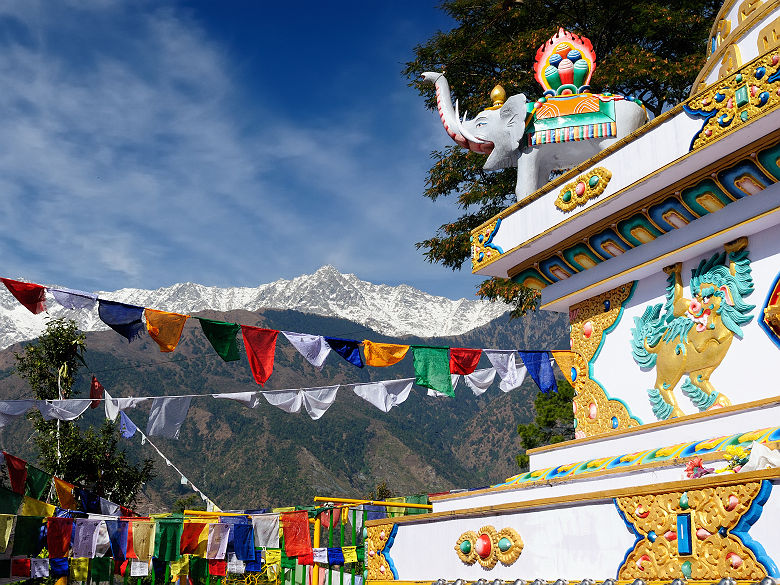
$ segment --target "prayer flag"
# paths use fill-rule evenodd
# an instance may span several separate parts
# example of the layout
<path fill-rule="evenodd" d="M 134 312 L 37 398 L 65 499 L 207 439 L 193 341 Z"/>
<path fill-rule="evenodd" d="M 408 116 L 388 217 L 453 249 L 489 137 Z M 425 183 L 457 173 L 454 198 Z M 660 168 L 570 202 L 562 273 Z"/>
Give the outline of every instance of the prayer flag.
<path fill-rule="evenodd" d="M 124 411 L 120 411 L 120 425 L 119 430 L 123 437 L 127 439 L 132 438 L 137 431 L 137 427 L 129 417 L 125 413 Z"/>
<path fill-rule="evenodd" d="M 548 351 L 540 352 L 519 352 L 528 372 L 536 383 L 540 390 L 544 393 L 548 393 L 552 391 L 557 391 L 557 387 L 552 367 L 550 362 L 552 358 Z"/>
<path fill-rule="evenodd" d="M 98 557 L 91 560 L 91 579 L 93 583 L 107 582 L 111 580 L 112 566 L 114 560 L 110 557 Z"/>
<path fill-rule="evenodd" d="M 327 564 L 328 560 L 327 547 L 314 547 L 313 550 L 313 561 L 317 563 Z"/>
<path fill-rule="evenodd" d="M 50 558 L 60 558 L 67 557 L 70 547 L 73 524 L 73 518 L 49 517 L 47 523 L 47 547 Z"/>
<path fill-rule="evenodd" d="M 459 348 L 450 348 L 450 373 L 456 374 L 467 375 L 473 373 L 477 366 L 481 357 L 481 349 Z"/>
<path fill-rule="evenodd" d="M 105 520 L 111 546 L 112 556 L 115 560 L 122 561 L 126 560 L 128 545 L 128 521 L 118 519 L 116 520 Z"/>
<path fill-rule="evenodd" d="M 354 563 L 358 562 L 358 558 L 357 553 L 356 546 L 346 546 L 342 547 L 343 557 L 345 563 Z"/>
<path fill-rule="evenodd" d="M 72 581 L 87 581 L 88 578 L 90 558 L 72 558 L 70 562 L 70 572 Z"/>
<path fill-rule="evenodd" d="M 275 330 L 261 328 L 241 325 L 245 348 L 250 365 L 255 381 L 262 386 L 268 379 L 272 373 L 274 362 L 276 341 L 279 331 Z"/>
<path fill-rule="evenodd" d="M 241 328 L 239 324 L 213 320 L 200 317 L 196 317 L 199 321 L 204 334 L 216 352 L 225 362 L 240 360 L 236 337 L 238 332 Z"/>
<path fill-rule="evenodd" d="M 209 565 L 207 559 L 192 555 L 190 558 L 189 574 L 190 578 L 189 580 L 192 585 L 207 585 L 209 578 Z"/>
<path fill-rule="evenodd" d="M 155 534 L 154 557 L 164 561 L 169 561 L 178 560 L 180 556 L 180 549 L 181 537 L 183 533 L 183 522 L 181 518 L 159 518 L 155 520 Z"/>
<path fill-rule="evenodd" d="M 253 526 L 250 522 L 249 524 L 235 524 L 233 527 L 233 547 L 237 558 L 242 561 L 255 560 L 256 557 L 254 545 L 254 533 Z"/>
<path fill-rule="evenodd" d="M 69 574 L 69 558 L 49 558 L 50 572 L 50 577 L 67 577 Z"/>
<path fill-rule="evenodd" d="M 437 391 L 454 398 L 449 362 L 449 348 L 445 347 L 412 346 L 414 359 L 415 383 L 419 385 Z"/>
<path fill-rule="evenodd" d="M 189 570 L 190 556 L 183 554 L 179 560 L 175 561 L 169 562 L 171 582 L 177 581 L 180 576 L 185 576 L 189 574 Z"/>
<path fill-rule="evenodd" d="M 496 369 L 492 367 L 474 371 L 473 373 L 464 376 L 465 383 L 470 387 L 474 394 L 478 396 L 484 393 L 493 382 L 496 375 Z"/>
<path fill-rule="evenodd" d="M 281 520 L 285 545 L 285 554 L 290 557 L 294 556 L 308 554 L 312 549 L 309 530 L 308 516 L 308 512 L 304 510 L 293 512 L 285 513 L 281 515 Z"/>
<path fill-rule="evenodd" d="M 22 507 L 20 514 L 24 516 L 37 516 L 48 517 L 56 515 L 55 514 L 56 507 L 39 500 L 25 496 L 24 495 Z"/>
<path fill-rule="evenodd" d="M 180 550 L 182 554 L 191 554 L 202 557 L 206 555 L 208 535 L 208 524 L 195 522 L 187 522 L 183 524 L 183 531 L 180 540 Z"/>
<path fill-rule="evenodd" d="M 100 404 L 104 396 L 104 387 L 100 383 L 95 376 L 92 376 L 90 388 L 90 396 L 93 400 L 90 406 L 91 409 L 97 408 Z"/>
<path fill-rule="evenodd" d="M 102 513 L 99 496 L 82 488 L 75 488 L 74 491 L 77 494 L 80 501 L 82 511 L 89 513 L 94 513 L 98 514 Z"/>
<path fill-rule="evenodd" d="M 78 507 L 73 492 L 73 485 L 54 476 L 55 489 L 60 503 L 60 508 L 70 510 L 76 510 Z"/>
<path fill-rule="evenodd" d="M 252 515 L 252 523 L 254 528 L 255 548 L 279 548 L 279 514 L 260 514 L 258 515 Z"/>
<path fill-rule="evenodd" d="M 180 339 L 185 324 L 190 315 L 187 315 L 162 311 L 146 308 L 145 313 L 147 330 L 150 336 L 159 346 L 161 352 L 170 352 L 174 351 Z"/>
<path fill-rule="evenodd" d="M 20 416 L 29 410 L 29 409 L 37 407 L 39 400 L 13 400 L 11 401 L 0 401 L 0 428 L 1 428 L 15 421 Z"/>
<path fill-rule="evenodd" d="M 9 543 L 16 516 L 13 514 L 0 514 L 0 553 L 5 553 Z"/>
<path fill-rule="evenodd" d="M 29 558 L 11 558 L 11 576 L 16 577 L 20 577 L 29 578 L 31 575 L 31 562 Z"/>
<path fill-rule="evenodd" d="M 578 357 L 578 354 L 572 351 L 551 351 L 552 355 L 567 381 L 571 384 L 574 384 L 573 374 L 575 371 L 576 358 Z"/>
<path fill-rule="evenodd" d="M 32 466 L 27 466 L 26 489 L 26 494 L 36 499 L 43 499 L 50 489 L 51 483 L 52 475 L 42 470 Z"/>
<path fill-rule="evenodd" d="M 339 386 L 334 386 L 309 389 L 286 390 L 280 391 L 266 391 L 262 393 L 269 403 L 289 413 L 296 413 L 300 411 L 301 406 L 305 406 L 307 412 L 313 421 L 320 418 L 334 402 Z"/>
<path fill-rule="evenodd" d="M 227 561 L 224 559 L 213 559 L 209 558 L 208 561 L 208 566 L 209 574 L 213 576 L 224 577 L 227 573 Z"/>
<path fill-rule="evenodd" d="M 61 400 L 42 400 L 38 402 L 38 408 L 45 421 L 54 419 L 67 421 L 76 419 L 88 409 L 91 403 L 89 399 L 65 399 Z"/>
<path fill-rule="evenodd" d="M 341 547 L 330 547 L 327 549 L 328 563 L 331 565 L 343 565 L 345 560 Z"/>
<path fill-rule="evenodd" d="M 259 403 L 259 393 L 255 390 L 250 392 L 244 392 L 226 393 L 212 394 L 212 397 L 218 399 L 231 399 L 240 403 L 249 408 L 256 408 Z"/>
<path fill-rule="evenodd" d="M 115 516 L 120 516 L 120 509 L 119 505 L 100 497 L 99 500 L 102 515 Z"/>
<path fill-rule="evenodd" d="M 43 536 L 45 531 L 43 522 L 46 518 L 38 516 L 17 516 L 12 549 L 12 556 L 36 556 L 40 553 L 44 546 L 45 540 Z"/>
<path fill-rule="evenodd" d="M 4 487 L 0 486 L 0 513 L 5 514 L 11 514 L 15 515 L 19 511 L 19 507 L 22 502 L 23 496 L 12 491 Z"/>
<path fill-rule="evenodd" d="M 363 340 L 363 348 L 366 364 L 375 367 L 385 367 L 393 365 L 403 360 L 410 348 L 410 345 L 404 345 L 384 343 L 376 343 L 369 340 Z"/>
<path fill-rule="evenodd" d="M 0 279 L 6 287 L 17 300 L 30 311 L 35 315 L 46 310 L 45 287 L 37 284 L 23 282 L 5 278 Z"/>
<path fill-rule="evenodd" d="M 502 391 L 507 392 L 520 386 L 524 380 L 525 374 L 522 365 L 519 369 L 516 364 L 516 350 L 491 350 L 486 349 L 484 352 L 497 372 L 502 381 L 499 386 Z"/>
<path fill-rule="evenodd" d="M 140 335 L 144 328 L 142 319 L 144 308 L 113 301 L 108 301 L 100 298 L 98 305 L 98 311 L 100 319 L 107 325 L 124 337 L 131 341 Z"/>
<path fill-rule="evenodd" d="M 327 357 L 330 353 L 331 349 L 323 336 L 297 333 L 286 331 L 281 331 L 287 339 L 307 360 L 311 364 L 319 370 L 321 370 Z"/>
<path fill-rule="evenodd" d="M 71 543 L 73 557 L 95 558 L 97 550 L 97 544 L 100 520 L 84 518 L 74 519 L 72 540 Z"/>
<path fill-rule="evenodd" d="M 92 309 L 97 301 L 97 294 L 65 288 L 48 287 L 49 292 L 51 292 L 59 304 L 69 309 Z"/>
<path fill-rule="evenodd" d="M 5 461 L 8 472 L 12 490 L 18 494 L 24 494 L 25 492 L 27 473 L 27 462 L 4 451 L 3 452 Z"/>
<path fill-rule="evenodd" d="M 180 428 L 186 418 L 191 402 L 191 397 L 186 396 L 184 397 L 162 397 L 154 398 L 149 417 L 146 432 L 147 436 L 160 436 L 168 438 L 178 439 Z"/>
<path fill-rule="evenodd" d="M 382 381 L 364 384 L 357 384 L 353 386 L 353 391 L 359 396 L 372 404 L 382 411 L 387 413 L 392 408 L 404 402 L 408 397 L 415 378 L 409 378 L 407 379 Z"/>
<path fill-rule="evenodd" d="M 342 356 L 345 360 L 359 368 L 363 368 L 363 363 L 359 348 L 359 342 L 355 340 L 338 338 L 325 336 L 325 339 L 330 347 L 337 353 Z"/>
<path fill-rule="evenodd" d="M 149 559 L 143 560 L 133 559 L 130 563 L 130 577 L 145 577 L 149 575 Z"/>
<path fill-rule="evenodd" d="M 31 578 L 45 578 L 49 576 L 49 559 L 43 558 L 31 558 Z"/>
<path fill-rule="evenodd" d="M 209 525 L 207 554 L 207 558 L 212 559 L 224 559 L 226 554 L 229 537 L 230 525 L 222 523 L 211 523 Z"/>

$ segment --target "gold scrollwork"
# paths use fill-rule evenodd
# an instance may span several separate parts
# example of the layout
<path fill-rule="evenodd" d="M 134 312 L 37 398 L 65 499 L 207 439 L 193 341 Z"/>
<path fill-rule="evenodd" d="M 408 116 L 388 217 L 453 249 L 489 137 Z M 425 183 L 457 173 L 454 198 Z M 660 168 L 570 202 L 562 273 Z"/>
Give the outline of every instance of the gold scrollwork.
<path fill-rule="evenodd" d="M 693 490 L 615 498 L 615 503 L 623 513 L 627 522 L 632 524 L 639 538 L 618 571 L 618 579 L 631 581 L 635 579 L 668 581 L 675 578 L 716 581 L 726 576 L 742 580 L 759 580 L 766 576 L 766 571 L 740 539 L 731 533 L 759 495 L 761 482 L 747 482 L 738 484 Z M 681 514 L 690 514 L 690 554 L 679 553 L 677 516 Z"/>
<path fill-rule="evenodd" d="M 692 142 L 690 150 L 695 150 L 711 143 L 776 108 L 780 105 L 780 96 L 778 92 L 780 85 L 780 54 L 773 52 L 766 54 L 735 70 L 739 65 L 739 56 L 738 51 L 734 45 L 724 57 L 723 64 L 724 70 L 732 71 L 727 77 L 712 85 L 705 91 L 686 102 L 685 111 L 706 121 Z M 776 42 L 777 32 L 766 32 L 767 40 L 771 36 L 771 42 Z"/>
<path fill-rule="evenodd" d="M 563 212 L 569 212 L 595 198 L 602 194 L 611 178 L 612 174 L 609 170 L 603 167 L 598 167 L 578 177 L 572 182 L 566 185 L 561 189 L 555 202 L 555 206 Z"/>
<path fill-rule="evenodd" d="M 501 221 L 497 219 L 481 227 L 470 235 L 472 270 L 476 270 L 496 259 L 502 252 L 492 245 L 492 240 L 496 233 Z"/>
<path fill-rule="evenodd" d="M 572 306 L 570 310 L 571 338 L 571 349 L 578 355 L 575 359 L 575 374 L 573 384 L 575 390 L 574 405 L 577 437 L 588 437 L 608 432 L 617 429 L 623 429 L 639 425 L 639 421 L 632 417 L 630 412 L 623 402 L 608 397 L 600 384 L 590 378 L 590 363 L 596 355 L 608 330 L 616 323 L 621 314 L 622 306 L 630 296 L 633 283 L 628 283 Z"/>
<path fill-rule="evenodd" d="M 369 580 L 394 580 L 393 574 L 387 561 L 382 552 L 389 538 L 393 528 L 393 523 L 368 526 L 365 542 L 366 563 Z"/>

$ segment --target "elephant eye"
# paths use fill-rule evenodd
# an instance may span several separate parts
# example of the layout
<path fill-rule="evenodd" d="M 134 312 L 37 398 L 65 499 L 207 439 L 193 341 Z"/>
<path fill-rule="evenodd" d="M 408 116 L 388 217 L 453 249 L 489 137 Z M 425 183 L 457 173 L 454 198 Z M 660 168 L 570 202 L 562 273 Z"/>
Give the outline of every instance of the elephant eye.
<path fill-rule="evenodd" d="M 479 127 L 487 125 L 487 122 L 485 121 L 477 121 L 476 123 L 476 127 Z"/>

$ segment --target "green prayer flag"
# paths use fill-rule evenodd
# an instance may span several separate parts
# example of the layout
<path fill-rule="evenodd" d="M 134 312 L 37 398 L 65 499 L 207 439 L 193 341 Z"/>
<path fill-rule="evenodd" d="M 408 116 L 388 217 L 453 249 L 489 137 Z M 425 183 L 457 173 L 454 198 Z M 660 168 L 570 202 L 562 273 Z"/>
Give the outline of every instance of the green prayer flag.
<path fill-rule="evenodd" d="M 18 511 L 23 499 L 23 496 L 12 491 L 4 487 L 0 486 L 0 513 L 5 514 L 17 514 Z"/>
<path fill-rule="evenodd" d="M 224 361 L 235 361 L 240 359 L 236 337 L 241 328 L 239 324 L 219 321 L 197 317 L 200 323 L 204 334 L 210 342 L 213 348 Z"/>
<path fill-rule="evenodd" d="M 112 579 L 113 569 L 113 559 L 110 557 L 97 557 L 90 560 L 90 579 L 93 583 L 108 582 Z"/>
<path fill-rule="evenodd" d="M 190 564 L 189 575 L 191 582 L 195 585 L 208 585 L 210 576 L 208 563 L 207 559 L 192 555 L 190 558 Z"/>
<path fill-rule="evenodd" d="M 167 561 L 174 561 L 180 559 L 180 542 L 183 530 L 183 521 L 181 517 L 176 518 L 161 518 L 155 519 L 155 535 L 154 556 L 160 560 Z"/>
<path fill-rule="evenodd" d="M 429 495 L 425 494 L 409 496 L 405 497 L 405 502 L 408 503 L 428 505 L 429 503 L 428 496 Z M 406 508 L 406 515 L 412 515 L 429 513 L 430 510 L 419 508 Z"/>
<path fill-rule="evenodd" d="M 32 557 L 37 556 L 42 549 L 43 545 L 41 534 L 44 518 L 37 516 L 18 516 L 16 522 L 13 546 L 12 552 L 12 556 L 27 556 Z"/>
<path fill-rule="evenodd" d="M 51 484 L 52 475 L 45 472 L 28 464 L 27 468 L 26 487 L 25 494 L 37 500 L 45 500 Z"/>
<path fill-rule="evenodd" d="M 416 384 L 436 391 L 454 397 L 450 370 L 449 347 L 412 346 L 413 350 Z"/>
<path fill-rule="evenodd" d="M 288 569 L 295 568 L 297 563 L 297 557 L 288 557 L 285 553 L 283 549 L 281 552 L 281 567 Z"/>

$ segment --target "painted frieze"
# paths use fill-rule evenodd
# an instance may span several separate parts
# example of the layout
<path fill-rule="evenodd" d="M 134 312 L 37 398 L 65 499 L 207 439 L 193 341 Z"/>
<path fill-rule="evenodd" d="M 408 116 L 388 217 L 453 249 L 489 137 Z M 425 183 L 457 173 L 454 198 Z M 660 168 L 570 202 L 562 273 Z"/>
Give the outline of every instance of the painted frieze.
<path fill-rule="evenodd" d="M 668 274 L 666 302 L 647 307 L 642 316 L 634 318 L 632 349 L 634 360 L 643 369 L 657 369 L 655 386 L 647 391 L 655 416 L 660 420 L 684 415 L 673 392 L 683 376 L 687 376 L 681 385 L 681 390 L 700 411 L 731 405 L 729 398 L 717 391 L 710 381 L 711 374 L 725 358 L 735 336 L 742 338 L 742 327 L 753 319 L 752 310 L 756 307 L 743 299 L 754 291 L 746 237 L 726 245 L 724 251 L 703 260 L 691 272 L 690 287 L 693 299 L 684 298 L 680 262 L 664 270 Z"/>

